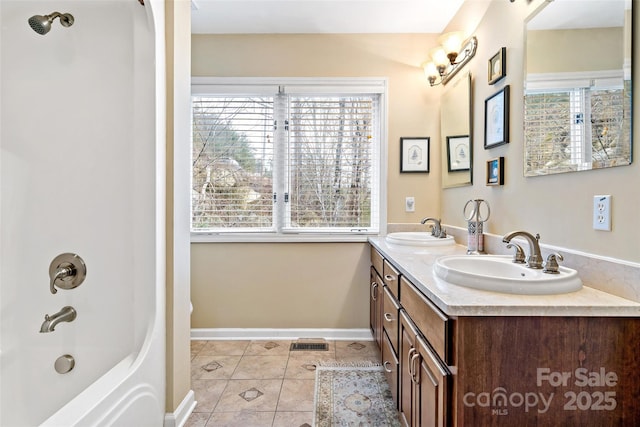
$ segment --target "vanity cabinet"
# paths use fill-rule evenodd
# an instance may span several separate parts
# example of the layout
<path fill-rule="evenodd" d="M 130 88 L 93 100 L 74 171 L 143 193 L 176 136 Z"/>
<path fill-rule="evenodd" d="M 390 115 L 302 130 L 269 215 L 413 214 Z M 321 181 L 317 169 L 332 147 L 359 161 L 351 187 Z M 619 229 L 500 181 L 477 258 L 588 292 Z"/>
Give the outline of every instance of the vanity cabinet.
<path fill-rule="evenodd" d="M 399 274 L 397 300 L 388 285 L 382 287 L 382 305 L 371 305 L 379 314 L 371 315 L 381 321 L 381 351 L 386 375 L 398 408 L 400 421 L 405 426 L 500 426 L 529 425 L 640 426 L 640 317 L 570 316 L 523 316 L 510 311 L 511 315 L 447 315 L 404 275 Z M 383 270 L 386 264 L 398 271 L 392 259 L 387 259 L 375 250 Z M 392 341 L 397 331 L 397 341 Z"/>
<path fill-rule="evenodd" d="M 448 399 L 450 374 L 441 358 L 445 358 L 446 337 L 449 333 L 449 320 L 431 303 L 415 290 L 412 286 L 389 261 L 383 259 L 377 251 L 372 251 L 372 282 L 370 302 L 373 335 L 381 350 L 383 365 L 392 396 L 398 408 L 401 420 L 405 426 L 422 427 L 447 425 L 448 415 Z M 382 289 L 374 284 L 377 274 L 376 265 L 383 265 L 384 285 Z M 382 321 L 382 332 L 381 338 L 375 322 Z M 434 342 L 441 353 L 440 357 L 430 341 Z M 379 304 L 379 295 L 382 295 L 382 309 Z"/>

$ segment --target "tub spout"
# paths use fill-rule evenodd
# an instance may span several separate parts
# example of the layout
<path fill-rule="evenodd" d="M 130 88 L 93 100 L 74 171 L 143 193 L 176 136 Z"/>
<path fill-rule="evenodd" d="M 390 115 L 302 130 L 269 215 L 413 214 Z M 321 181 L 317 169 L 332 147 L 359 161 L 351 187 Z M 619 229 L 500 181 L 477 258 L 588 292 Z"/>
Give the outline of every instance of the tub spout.
<path fill-rule="evenodd" d="M 70 322 L 76 319 L 77 314 L 76 310 L 70 306 L 65 306 L 58 312 L 52 315 L 45 315 L 45 319 L 41 326 L 40 332 L 43 333 L 51 332 L 55 330 L 55 326 L 61 322 Z"/>

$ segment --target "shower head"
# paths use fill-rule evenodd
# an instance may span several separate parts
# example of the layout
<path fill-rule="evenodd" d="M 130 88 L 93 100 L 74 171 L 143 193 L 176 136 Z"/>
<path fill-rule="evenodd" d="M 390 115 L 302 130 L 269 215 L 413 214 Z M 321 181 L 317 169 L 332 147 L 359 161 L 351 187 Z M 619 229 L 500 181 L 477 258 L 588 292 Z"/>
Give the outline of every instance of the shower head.
<path fill-rule="evenodd" d="M 62 14 L 58 12 L 54 12 L 48 15 L 35 15 L 28 19 L 28 22 L 32 29 L 37 33 L 43 35 L 49 32 L 54 19 L 59 18 L 62 26 L 67 27 L 71 26 L 74 22 L 74 17 L 68 13 Z"/>

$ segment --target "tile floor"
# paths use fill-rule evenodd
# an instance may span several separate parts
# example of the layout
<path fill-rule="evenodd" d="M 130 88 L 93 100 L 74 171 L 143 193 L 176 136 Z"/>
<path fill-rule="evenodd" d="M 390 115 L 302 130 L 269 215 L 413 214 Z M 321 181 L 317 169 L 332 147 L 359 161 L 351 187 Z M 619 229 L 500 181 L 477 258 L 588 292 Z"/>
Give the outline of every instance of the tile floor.
<path fill-rule="evenodd" d="M 184 427 L 308 427 L 313 425 L 313 414 L 316 362 L 335 360 L 341 362 L 380 361 L 377 347 L 373 341 L 326 341 L 329 345 L 329 351 L 288 351 L 293 341 L 287 340 L 216 341 L 191 341 L 191 379 L 197 405 Z"/>

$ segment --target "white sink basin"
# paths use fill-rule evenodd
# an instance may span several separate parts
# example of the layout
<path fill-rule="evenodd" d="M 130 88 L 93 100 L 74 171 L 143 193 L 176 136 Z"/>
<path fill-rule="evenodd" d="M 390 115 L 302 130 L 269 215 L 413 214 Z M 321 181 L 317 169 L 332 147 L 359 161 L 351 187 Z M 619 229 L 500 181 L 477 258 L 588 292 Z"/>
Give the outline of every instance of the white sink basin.
<path fill-rule="evenodd" d="M 386 241 L 393 244 L 407 246 L 429 247 L 436 246 L 445 246 L 454 245 L 455 243 L 453 236 L 448 236 L 444 238 L 437 238 L 431 235 L 430 232 L 394 232 L 396 233 L 391 233 L 386 236 Z"/>
<path fill-rule="evenodd" d="M 461 286 L 496 292 L 519 294 L 542 295 L 557 294 L 573 292 L 582 288 L 582 282 L 576 271 L 565 267 L 560 267 L 559 274 L 543 273 L 543 269 L 532 269 L 523 264 L 512 263 L 513 256 L 487 255 L 457 255 L 455 256 L 445 256 L 437 259 L 434 265 L 434 271 L 436 276 L 449 283 Z"/>

